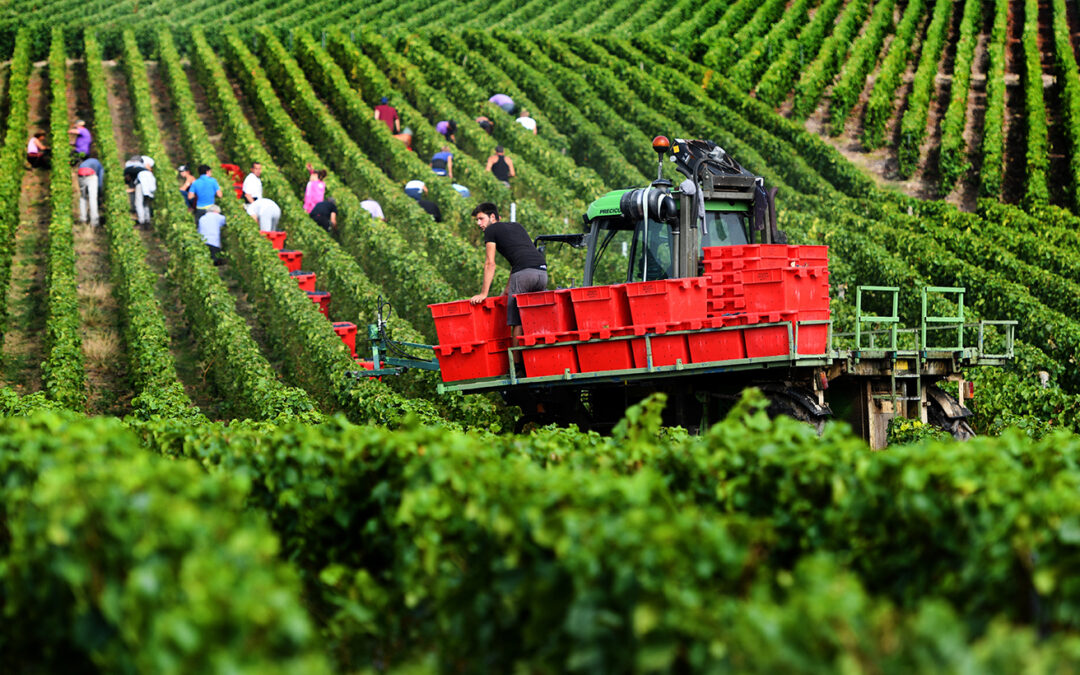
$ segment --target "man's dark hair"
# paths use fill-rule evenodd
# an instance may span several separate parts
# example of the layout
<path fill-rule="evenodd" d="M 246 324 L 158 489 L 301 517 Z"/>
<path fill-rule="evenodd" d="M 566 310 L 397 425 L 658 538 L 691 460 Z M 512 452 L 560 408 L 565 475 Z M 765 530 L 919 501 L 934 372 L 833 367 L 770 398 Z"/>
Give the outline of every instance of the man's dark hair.
<path fill-rule="evenodd" d="M 482 213 L 492 216 L 498 221 L 499 217 L 497 207 L 494 203 L 488 202 L 484 202 L 476 206 L 473 210 L 471 214 L 474 217 Z"/>
<path fill-rule="evenodd" d="M 200 164 L 197 169 L 199 177 L 206 174 L 211 170 L 210 166 L 204 164 Z"/>

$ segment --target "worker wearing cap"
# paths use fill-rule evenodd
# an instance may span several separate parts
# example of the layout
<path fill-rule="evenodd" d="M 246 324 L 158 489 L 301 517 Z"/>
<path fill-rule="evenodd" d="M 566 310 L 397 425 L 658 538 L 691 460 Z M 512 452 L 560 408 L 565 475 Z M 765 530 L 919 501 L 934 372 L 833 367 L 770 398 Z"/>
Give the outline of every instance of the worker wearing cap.
<path fill-rule="evenodd" d="M 189 196 L 190 188 L 195 179 L 191 173 L 187 165 L 181 165 L 178 169 L 178 178 L 182 181 L 179 189 L 184 198 L 189 209 L 193 209 L 195 205 L 195 199 Z"/>
<path fill-rule="evenodd" d="M 511 264 L 511 273 L 504 295 L 508 296 L 507 307 L 507 324 L 512 327 L 514 337 L 522 335 L 521 320 L 515 296 L 520 293 L 542 291 L 547 289 L 547 266 L 544 254 L 536 248 L 523 226 L 516 222 L 504 222 L 499 220 L 497 208 L 494 203 L 486 202 L 477 206 L 472 212 L 478 226 L 484 234 L 485 258 L 481 292 L 470 299 L 471 304 L 478 304 L 488 297 L 496 269 L 496 252 L 501 255 Z"/>
<path fill-rule="evenodd" d="M 379 105 L 375 107 L 374 112 L 375 119 L 386 123 L 391 133 L 394 134 L 401 131 L 400 118 L 395 108 L 388 103 L 388 97 L 383 96 Z"/>

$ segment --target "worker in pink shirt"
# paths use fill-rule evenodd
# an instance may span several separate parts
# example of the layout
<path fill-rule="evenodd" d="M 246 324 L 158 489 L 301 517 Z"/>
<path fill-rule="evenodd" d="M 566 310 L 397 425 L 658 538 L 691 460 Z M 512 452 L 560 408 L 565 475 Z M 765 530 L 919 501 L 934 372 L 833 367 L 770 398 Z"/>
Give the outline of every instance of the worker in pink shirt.
<path fill-rule="evenodd" d="M 306 165 L 309 172 L 309 180 L 306 186 L 303 207 L 306 213 L 310 214 L 315 205 L 324 200 L 325 192 L 326 188 L 324 180 L 327 174 L 327 170 L 323 169 L 315 171 L 310 163 Z"/>

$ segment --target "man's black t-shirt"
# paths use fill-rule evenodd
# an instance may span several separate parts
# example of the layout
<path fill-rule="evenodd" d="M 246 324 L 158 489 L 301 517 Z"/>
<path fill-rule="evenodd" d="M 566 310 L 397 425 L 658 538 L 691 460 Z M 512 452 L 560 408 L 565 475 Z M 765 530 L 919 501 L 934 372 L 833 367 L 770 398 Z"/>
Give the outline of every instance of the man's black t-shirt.
<path fill-rule="evenodd" d="M 324 200 L 315 205 L 310 213 L 310 217 L 325 230 L 329 231 L 331 228 L 331 214 L 337 214 L 336 205 L 328 200 Z"/>
<path fill-rule="evenodd" d="M 435 221 L 439 223 L 443 222 L 440 209 L 434 202 L 433 202 L 422 197 L 416 200 L 419 206 L 432 216 Z"/>
<path fill-rule="evenodd" d="M 499 221 L 487 227 L 484 231 L 484 244 L 492 242 L 496 244 L 497 252 L 503 256 L 511 265 L 511 273 L 532 268 L 546 270 L 546 260 L 544 254 L 537 249 L 523 226 L 516 222 L 510 221 Z"/>

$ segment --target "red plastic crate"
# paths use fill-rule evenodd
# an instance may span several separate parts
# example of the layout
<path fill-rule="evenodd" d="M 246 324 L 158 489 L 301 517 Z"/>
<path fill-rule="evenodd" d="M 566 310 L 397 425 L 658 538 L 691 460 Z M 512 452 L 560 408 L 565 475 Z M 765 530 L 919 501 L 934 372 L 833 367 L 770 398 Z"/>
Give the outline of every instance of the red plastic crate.
<path fill-rule="evenodd" d="M 828 255 L 828 246 L 820 245 L 802 245 L 797 247 L 796 257 L 800 264 L 804 264 L 810 266 L 823 266 L 827 265 Z"/>
<path fill-rule="evenodd" d="M 576 329 L 573 306 L 569 289 L 517 294 L 516 299 L 522 322 L 523 335 L 555 334 L 564 333 Z"/>
<path fill-rule="evenodd" d="M 471 342 L 457 345 L 437 345 L 434 349 L 439 363 L 441 377 L 445 382 L 501 376 L 509 373 L 509 364 L 508 353 L 509 339 L 503 339 Z"/>
<path fill-rule="evenodd" d="M 744 331 L 744 337 L 747 357 L 754 358 L 787 355 L 791 352 L 787 325 L 781 325 L 761 327 L 757 324 L 784 322 L 790 323 L 797 313 L 790 311 L 783 312 L 753 313 L 746 314 L 748 323 Z"/>
<path fill-rule="evenodd" d="M 533 349 L 526 349 L 522 351 L 525 373 L 526 377 L 535 377 L 561 375 L 567 370 L 572 373 L 580 372 L 576 351 L 573 345 L 544 347 Z M 577 332 L 568 332 L 560 334 L 538 334 L 522 337 L 521 346 L 530 347 L 555 344 L 559 342 L 572 341 L 577 339 Z"/>
<path fill-rule="evenodd" d="M 375 363 L 371 360 L 366 360 L 359 358 L 354 358 L 355 362 L 364 370 L 375 370 Z M 368 380 L 374 380 L 376 379 L 381 382 L 382 380 L 381 376 L 379 377 L 369 377 Z"/>
<path fill-rule="evenodd" d="M 307 291 L 308 297 L 318 306 L 319 310 L 323 315 L 328 317 L 329 305 L 331 296 L 329 292 L 323 291 Z"/>
<path fill-rule="evenodd" d="M 609 330 L 631 326 L 631 315 L 624 285 L 599 286 L 575 288 L 570 289 L 576 325 L 579 330 Z"/>
<path fill-rule="evenodd" d="M 608 330 L 604 329 L 595 331 L 577 331 L 577 339 L 590 341 L 576 346 L 579 367 L 582 372 L 592 372 L 630 369 L 634 367 L 633 355 L 630 340 L 613 340 L 609 338 L 633 334 L 631 329 Z"/>
<path fill-rule="evenodd" d="M 746 358 L 746 350 L 744 341 L 743 330 L 735 327 L 745 325 L 746 321 L 745 315 L 706 319 L 702 328 L 707 329 L 732 328 L 732 330 L 694 333 L 687 336 L 687 341 L 692 363 L 703 363 L 741 359 Z"/>
<path fill-rule="evenodd" d="M 799 325 L 797 340 L 797 353 L 804 355 L 818 355 L 826 353 L 828 346 L 828 324 L 823 324 L 815 325 Z M 830 319 L 830 311 L 826 310 L 801 310 L 796 317 L 796 321 L 822 321 Z"/>
<path fill-rule="evenodd" d="M 828 273 L 825 267 L 792 267 L 780 269 L 760 269 L 747 272 L 744 278 L 745 295 L 747 302 L 747 311 L 756 312 L 768 312 L 784 310 L 819 310 L 828 308 Z"/>
<path fill-rule="evenodd" d="M 274 249 L 278 250 L 282 250 L 286 239 L 287 233 L 283 231 L 261 231 L 259 233 L 270 241 Z"/>
<path fill-rule="evenodd" d="M 357 331 L 357 326 L 350 322 L 335 322 L 332 325 L 335 332 L 342 340 L 350 351 L 350 355 L 355 358 L 356 354 L 355 346 Z"/>
<path fill-rule="evenodd" d="M 294 271 L 289 274 L 298 284 L 300 289 L 306 291 L 316 291 L 316 277 L 315 273 L 303 271 Z"/>
<path fill-rule="evenodd" d="M 747 304 L 747 300 L 743 297 L 732 297 L 730 298 L 715 298 L 707 300 L 707 316 L 710 318 L 726 314 L 728 314 L 745 311 Z"/>
<path fill-rule="evenodd" d="M 675 365 L 679 360 L 683 364 L 689 364 L 691 360 L 688 343 L 687 335 L 666 335 L 670 332 L 688 330 L 702 327 L 704 320 L 697 320 L 650 326 L 634 326 L 634 334 L 640 336 L 649 335 L 649 349 L 646 348 L 646 339 L 642 337 L 631 342 L 635 367 L 642 368 L 648 367 L 648 350 L 652 352 L 652 363 L 654 367 Z"/>
<path fill-rule="evenodd" d="M 706 297 L 710 299 L 723 297 L 728 298 L 744 296 L 745 291 L 743 284 L 740 282 L 736 284 L 717 284 L 706 286 Z"/>
<path fill-rule="evenodd" d="M 301 251 L 289 250 L 278 250 L 278 256 L 286 266 L 289 272 L 300 271 L 301 267 L 303 254 Z"/>
<path fill-rule="evenodd" d="M 235 192 L 237 198 L 243 200 L 243 186 L 242 182 L 238 182 L 233 184 L 233 188 Z"/>
<path fill-rule="evenodd" d="M 464 300 L 428 305 L 434 320 L 437 337 L 440 344 L 451 345 L 486 340 L 507 338 L 510 334 L 510 330 L 506 323 L 506 296 L 501 296 L 487 299 L 477 305 L 472 305 L 469 300 Z"/>
<path fill-rule="evenodd" d="M 239 166 L 234 164 L 223 163 L 219 166 L 236 182 L 243 182 L 244 176 Z"/>
<path fill-rule="evenodd" d="M 634 325 L 646 326 L 702 319 L 706 314 L 707 279 L 701 277 L 685 278 L 628 283 L 624 286 L 628 301 L 631 317 Z"/>

